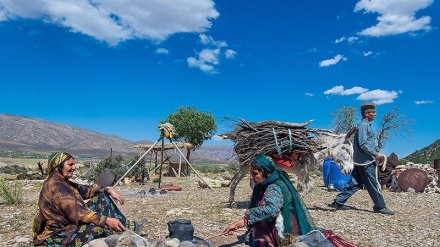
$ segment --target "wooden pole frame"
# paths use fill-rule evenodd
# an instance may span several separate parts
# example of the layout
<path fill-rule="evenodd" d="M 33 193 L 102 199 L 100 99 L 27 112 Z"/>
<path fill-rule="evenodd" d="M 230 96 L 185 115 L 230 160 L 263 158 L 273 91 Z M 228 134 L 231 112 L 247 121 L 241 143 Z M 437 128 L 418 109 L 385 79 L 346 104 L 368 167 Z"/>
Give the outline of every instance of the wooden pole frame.
<path fill-rule="evenodd" d="M 125 174 L 116 182 L 112 188 L 115 188 L 119 183 L 144 157 L 147 153 L 153 149 L 156 144 L 160 141 L 162 141 L 162 154 L 161 163 L 159 167 L 160 167 L 162 171 L 163 160 L 164 140 L 165 135 L 162 129 L 160 138 L 146 151 L 141 155 L 139 159 L 135 162 Z M 177 145 L 173 142 L 171 138 L 167 138 L 175 147 L 179 152 L 180 154 L 184 159 L 190 167 L 202 182 L 206 184 L 209 189 L 213 190 L 213 189 L 198 173 L 192 166 L 191 164 L 185 156 Z M 159 190 L 160 188 L 160 178 L 159 180 Z M 161 173 L 160 176 L 162 175 Z"/>
<path fill-rule="evenodd" d="M 126 173 L 122 175 L 120 179 L 116 182 L 112 188 L 115 188 L 122 179 L 135 167 L 154 146 L 162 139 L 163 139 L 163 136 L 161 136 L 148 150 L 143 153 L 145 154 L 142 154 L 138 160 L 134 163 Z"/>

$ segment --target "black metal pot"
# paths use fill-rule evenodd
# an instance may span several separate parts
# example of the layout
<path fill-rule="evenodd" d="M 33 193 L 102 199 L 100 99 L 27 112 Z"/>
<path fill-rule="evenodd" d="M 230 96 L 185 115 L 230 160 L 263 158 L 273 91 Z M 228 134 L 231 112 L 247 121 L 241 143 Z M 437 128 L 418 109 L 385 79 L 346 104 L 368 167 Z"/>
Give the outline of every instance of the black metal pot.
<path fill-rule="evenodd" d="M 182 219 L 178 219 L 174 221 L 170 221 L 167 223 L 169 232 L 169 237 L 172 238 L 176 238 L 180 240 L 178 241 L 192 241 L 194 237 L 193 235 L 194 233 L 194 229 L 192 225 L 190 220 Z"/>

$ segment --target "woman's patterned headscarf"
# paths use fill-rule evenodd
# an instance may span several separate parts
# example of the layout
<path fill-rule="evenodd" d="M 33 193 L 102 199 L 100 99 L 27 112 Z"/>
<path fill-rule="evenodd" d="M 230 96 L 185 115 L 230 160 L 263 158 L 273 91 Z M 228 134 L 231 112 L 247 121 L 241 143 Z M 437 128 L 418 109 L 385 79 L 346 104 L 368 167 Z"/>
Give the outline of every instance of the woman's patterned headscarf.
<path fill-rule="evenodd" d="M 261 154 L 257 154 L 253 160 L 253 162 L 258 163 L 267 173 L 272 174 L 275 170 L 276 166 L 272 159 L 268 156 Z"/>
<path fill-rule="evenodd" d="M 66 160 L 69 158 L 73 157 L 73 156 L 65 152 L 55 152 L 57 153 L 53 153 L 49 156 L 47 170 L 47 174 L 48 174 L 60 165 Z"/>

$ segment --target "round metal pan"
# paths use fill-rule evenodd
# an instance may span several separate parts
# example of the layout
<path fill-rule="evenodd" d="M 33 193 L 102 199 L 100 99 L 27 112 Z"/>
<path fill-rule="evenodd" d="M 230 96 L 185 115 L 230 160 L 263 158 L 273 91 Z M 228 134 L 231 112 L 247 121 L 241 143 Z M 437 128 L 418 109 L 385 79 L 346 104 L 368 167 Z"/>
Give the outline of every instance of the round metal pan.
<path fill-rule="evenodd" d="M 113 183 L 115 179 L 115 175 L 110 171 L 103 171 L 105 172 L 101 172 L 97 179 L 97 183 L 99 186 L 108 187 Z"/>
<path fill-rule="evenodd" d="M 404 191 L 406 191 L 410 188 L 412 188 L 417 192 L 424 192 L 424 191 L 427 186 L 429 182 L 428 174 L 423 170 L 418 168 L 411 168 L 404 171 L 399 175 L 398 180 L 398 184 L 400 188 Z"/>

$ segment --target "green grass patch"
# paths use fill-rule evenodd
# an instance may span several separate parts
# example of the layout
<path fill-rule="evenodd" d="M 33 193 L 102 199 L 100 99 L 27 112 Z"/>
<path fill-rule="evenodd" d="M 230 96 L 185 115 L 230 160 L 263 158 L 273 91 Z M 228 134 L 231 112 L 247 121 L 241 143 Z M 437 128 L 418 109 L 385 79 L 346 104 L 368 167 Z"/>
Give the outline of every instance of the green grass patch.
<path fill-rule="evenodd" d="M 7 204 L 16 205 L 22 203 L 23 191 L 23 184 L 17 181 L 11 181 L 7 182 L 7 181 L 0 180 L 0 196 L 6 203 Z"/>
<path fill-rule="evenodd" d="M 27 173 L 27 169 L 24 167 L 16 165 L 14 165 L 10 166 L 0 167 L 0 173 L 11 174 L 25 174 Z"/>
<path fill-rule="evenodd" d="M 193 168 L 203 173 L 225 173 L 223 172 L 235 173 L 236 169 L 236 167 L 235 165 L 227 164 L 192 164 Z"/>

